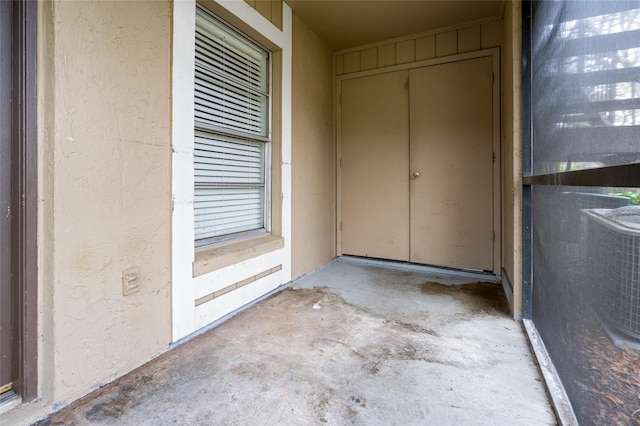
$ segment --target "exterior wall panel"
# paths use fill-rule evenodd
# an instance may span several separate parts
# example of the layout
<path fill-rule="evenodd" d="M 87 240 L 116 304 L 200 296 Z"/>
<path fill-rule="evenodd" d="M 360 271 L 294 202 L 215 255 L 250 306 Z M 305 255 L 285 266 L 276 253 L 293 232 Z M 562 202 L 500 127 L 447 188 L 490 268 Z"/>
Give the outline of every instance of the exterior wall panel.
<path fill-rule="evenodd" d="M 43 260 L 53 273 L 40 281 L 47 317 L 41 319 L 47 323 L 43 337 L 47 347 L 45 363 L 49 365 L 42 373 L 49 392 L 45 397 L 56 403 L 68 402 L 146 362 L 167 349 L 171 339 L 170 290 L 170 75 L 171 3 L 163 2 L 56 2 L 44 18 L 51 21 L 53 51 L 42 50 L 41 65 L 51 67 L 48 73 L 39 72 L 46 91 L 41 94 L 52 126 L 42 130 L 41 139 L 51 144 L 50 161 L 40 169 L 40 179 L 50 183 L 40 197 L 53 208 L 45 210 L 45 221 L 51 224 L 50 243 L 42 241 Z M 139 269 L 139 292 L 123 296 L 123 271 L 134 267 Z"/>
<path fill-rule="evenodd" d="M 292 245 L 292 279 L 311 272 L 331 260 L 335 255 L 335 168 L 333 118 L 333 81 L 332 54 L 327 45 L 304 25 L 298 18 L 294 18 L 293 24 L 292 119 Z"/>
<path fill-rule="evenodd" d="M 244 0 L 247 4 L 257 11 L 265 18 L 279 29 L 282 30 L 282 16 L 283 10 L 282 8 L 283 0 Z"/>
<path fill-rule="evenodd" d="M 494 20 L 477 24 L 432 31 L 373 44 L 337 52 L 334 58 L 336 76 L 343 75 L 415 62 L 438 57 L 445 57 L 453 55 L 501 46 L 503 24 L 502 20 Z M 377 65 L 372 67 L 372 63 L 377 59 Z"/>

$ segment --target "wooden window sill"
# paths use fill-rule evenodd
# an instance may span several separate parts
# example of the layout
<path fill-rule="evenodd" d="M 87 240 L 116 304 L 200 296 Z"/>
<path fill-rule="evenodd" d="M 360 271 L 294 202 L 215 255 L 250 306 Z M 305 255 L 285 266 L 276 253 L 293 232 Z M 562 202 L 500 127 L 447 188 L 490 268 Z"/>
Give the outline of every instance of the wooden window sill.
<path fill-rule="evenodd" d="M 193 278 L 258 256 L 284 247 L 284 239 L 280 236 L 268 234 L 216 245 L 204 247 L 196 249 L 193 265 Z"/>

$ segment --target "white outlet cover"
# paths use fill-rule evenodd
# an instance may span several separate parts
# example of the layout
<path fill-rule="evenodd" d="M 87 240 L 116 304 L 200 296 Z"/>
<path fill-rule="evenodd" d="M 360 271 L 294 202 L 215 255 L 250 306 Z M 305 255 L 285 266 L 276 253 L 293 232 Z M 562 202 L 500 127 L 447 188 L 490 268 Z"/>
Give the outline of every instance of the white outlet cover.
<path fill-rule="evenodd" d="M 136 267 L 125 269 L 122 274 L 123 294 L 125 296 L 135 292 L 139 291 L 139 269 Z"/>

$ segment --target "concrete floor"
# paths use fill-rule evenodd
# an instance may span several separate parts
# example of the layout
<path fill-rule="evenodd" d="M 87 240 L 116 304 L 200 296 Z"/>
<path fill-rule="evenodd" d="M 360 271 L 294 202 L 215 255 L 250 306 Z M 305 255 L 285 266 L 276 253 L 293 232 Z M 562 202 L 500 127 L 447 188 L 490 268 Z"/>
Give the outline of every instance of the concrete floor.
<path fill-rule="evenodd" d="M 114 383 L 99 390 L 40 424 L 196 425 L 298 425 L 317 424 L 404 425 L 537 425 L 556 423 L 543 384 L 520 324 L 509 318 L 501 286 L 491 283 L 462 284 L 471 281 L 442 274 L 409 271 L 337 260 L 314 273 L 295 282 L 291 288 L 270 297 Z"/>

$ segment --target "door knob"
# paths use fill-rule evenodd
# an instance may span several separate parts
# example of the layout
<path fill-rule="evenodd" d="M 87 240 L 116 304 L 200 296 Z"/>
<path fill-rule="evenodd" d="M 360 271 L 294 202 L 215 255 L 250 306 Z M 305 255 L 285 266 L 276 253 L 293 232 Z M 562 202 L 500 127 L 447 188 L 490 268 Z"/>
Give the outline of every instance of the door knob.
<path fill-rule="evenodd" d="M 417 172 L 413 172 L 411 176 L 412 176 L 413 179 L 415 179 L 419 177 L 420 175 L 420 173 L 416 171 Z"/>

